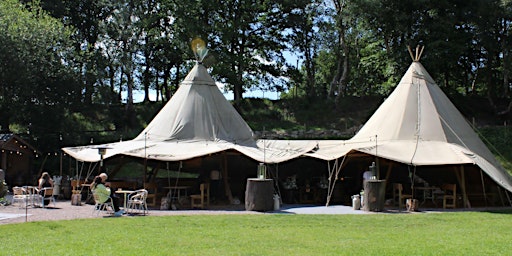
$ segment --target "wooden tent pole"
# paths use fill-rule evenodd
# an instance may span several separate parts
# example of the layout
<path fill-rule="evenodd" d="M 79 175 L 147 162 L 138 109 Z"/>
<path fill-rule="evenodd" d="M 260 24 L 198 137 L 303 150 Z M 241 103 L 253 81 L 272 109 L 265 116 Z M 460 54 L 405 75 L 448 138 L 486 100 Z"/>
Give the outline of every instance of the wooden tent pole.
<path fill-rule="evenodd" d="M 329 177 L 328 180 L 328 188 L 326 202 L 326 206 L 330 205 L 329 204 L 332 192 L 331 193 L 332 184 L 336 182 L 336 178 L 334 177 L 333 176 L 334 172 L 334 168 L 336 168 L 338 160 L 337 158 L 334 163 L 333 168 L 331 168 L 331 165 L 329 161 L 327 162 L 328 164 L 327 169 Z"/>
<path fill-rule="evenodd" d="M 60 170 L 60 175 L 62 178 L 63 174 L 63 154 L 61 149 L 60 154 L 60 162 L 59 166 Z"/>
<path fill-rule="evenodd" d="M 469 200 L 467 196 L 465 184 L 465 177 L 464 166 L 461 166 L 460 173 L 460 175 L 456 167 L 454 167 L 456 175 L 460 185 L 461 185 L 461 189 L 463 194 L 463 198 L 464 206 L 468 208 L 471 208 L 471 205 Z"/>
<path fill-rule="evenodd" d="M 393 162 L 391 161 L 389 161 L 389 164 L 385 180 L 388 181 L 390 176 L 393 165 Z"/>
<path fill-rule="evenodd" d="M 415 58 L 413 54 L 410 46 L 408 44 L 407 48 L 409 53 L 412 60 L 415 61 Z"/>
<path fill-rule="evenodd" d="M 483 173 L 482 169 L 480 169 L 480 175 L 482 186 L 482 190 L 484 197 L 485 202 L 485 206 L 488 206 L 488 200 L 486 192 L 485 184 L 484 180 Z"/>
<path fill-rule="evenodd" d="M 223 161 L 222 174 L 222 178 L 224 182 L 225 195 L 227 196 L 230 203 L 233 203 L 233 198 L 228 179 L 228 173 L 227 154 L 225 153 L 223 153 Z"/>
<path fill-rule="evenodd" d="M 331 196 L 332 192 L 331 192 L 334 188 L 334 184 L 336 183 L 336 179 L 337 178 L 333 177 L 334 173 L 334 169 L 338 164 L 338 160 L 337 157 L 335 161 L 334 159 L 334 163 L 331 169 L 331 164 L 328 160 L 327 163 L 327 172 L 329 175 L 329 185 L 327 188 L 327 197 L 325 202 L 325 206 L 329 206 L 329 202 L 331 201 Z"/>
<path fill-rule="evenodd" d="M 338 159 L 336 159 L 336 163 L 332 170 L 331 171 L 335 170 L 335 178 L 330 187 L 330 193 L 328 189 L 328 192 L 326 206 L 329 206 L 330 201 L 332 194 L 334 191 L 335 186 L 342 168 L 346 163 L 345 160 L 347 160 L 347 164 L 350 158 L 347 159 L 347 155 L 344 155 L 342 160 L 340 164 L 338 164 Z"/>

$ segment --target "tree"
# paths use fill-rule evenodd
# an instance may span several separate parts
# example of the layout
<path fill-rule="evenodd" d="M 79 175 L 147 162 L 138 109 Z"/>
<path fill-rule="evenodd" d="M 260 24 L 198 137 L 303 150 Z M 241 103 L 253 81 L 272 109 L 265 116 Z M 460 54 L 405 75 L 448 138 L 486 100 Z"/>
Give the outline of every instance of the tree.
<path fill-rule="evenodd" d="M 317 85 L 315 77 L 316 71 L 316 65 L 315 61 L 320 45 L 318 34 L 318 23 L 320 19 L 320 13 L 322 12 L 321 3 L 313 2 L 310 3 L 297 8 L 291 12 L 287 20 L 289 24 L 291 31 L 286 37 L 289 44 L 290 51 L 296 52 L 303 61 L 301 69 L 302 68 L 304 72 L 304 87 L 306 92 L 307 98 L 315 98 L 325 93 L 324 90 L 320 90 L 315 86 Z M 299 88 L 295 88 L 296 91 Z M 293 69 L 294 67 L 289 67 Z"/>
<path fill-rule="evenodd" d="M 51 17 L 39 7 L 37 3 L 22 5 L 16 0 L 0 1 L 0 43 L 0 124 L 3 129 L 8 129 L 15 123 L 19 125 L 18 130 L 34 133 L 44 141 L 44 135 L 60 130 L 60 119 L 64 117 L 70 108 L 80 100 L 80 89 L 77 77 L 71 39 L 71 30 L 65 28 L 61 22 Z"/>
<path fill-rule="evenodd" d="M 213 28 L 206 31 L 210 33 L 207 38 L 210 47 L 216 55 L 217 62 L 213 70 L 219 81 L 225 83 L 229 88 L 233 88 L 235 102 L 239 101 L 242 97 L 245 89 L 250 88 L 265 80 L 268 75 L 276 77 L 283 72 L 282 68 L 284 61 L 282 52 L 286 47 L 284 38 L 288 27 L 285 21 L 293 11 L 308 3 L 308 1 L 264 1 L 258 2 L 242 0 L 231 0 L 227 1 L 215 1 L 214 5 L 205 5 L 212 9 L 206 9 L 208 20 L 204 26 Z"/>

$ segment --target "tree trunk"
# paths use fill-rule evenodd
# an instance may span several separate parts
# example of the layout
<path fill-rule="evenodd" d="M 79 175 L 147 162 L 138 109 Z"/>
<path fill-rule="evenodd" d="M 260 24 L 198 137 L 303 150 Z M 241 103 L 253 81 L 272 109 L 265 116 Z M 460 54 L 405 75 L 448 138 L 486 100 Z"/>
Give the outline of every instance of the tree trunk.
<path fill-rule="evenodd" d="M 243 64 L 239 63 L 233 70 L 235 70 L 236 74 L 237 77 L 236 82 L 233 86 L 234 86 L 233 90 L 234 94 L 234 100 L 235 104 L 238 104 L 243 98 L 243 83 L 242 85 L 243 77 L 243 73 L 241 65 Z"/>
<path fill-rule="evenodd" d="M 145 66 L 143 77 L 144 97 L 144 102 L 148 102 L 150 101 L 149 97 L 150 81 L 151 74 L 150 73 L 150 55 L 149 50 L 146 49 L 144 52 Z M 149 39 L 146 37 L 145 41 L 147 46 L 149 43 Z"/>
<path fill-rule="evenodd" d="M 339 35 L 339 44 L 340 52 L 339 57 L 336 77 L 340 78 L 336 82 L 337 90 L 337 94 L 335 100 L 335 106 L 337 109 L 340 98 L 347 93 L 347 84 L 349 69 L 349 65 L 348 56 L 349 52 L 348 47 L 345 40 L 345 33 L 346 27 L 343 20 L 345 1 L 333 0 L 335 5 L 338 19 L 337 23 Z"/>

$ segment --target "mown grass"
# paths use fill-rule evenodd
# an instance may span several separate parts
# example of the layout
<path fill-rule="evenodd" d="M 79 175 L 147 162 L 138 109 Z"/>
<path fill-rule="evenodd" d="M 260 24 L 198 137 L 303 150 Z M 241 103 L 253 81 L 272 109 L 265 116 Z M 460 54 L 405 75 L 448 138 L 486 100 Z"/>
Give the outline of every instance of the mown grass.
<path fill-rule="evenodd" d="M 149 216 L 76 220 L 70 221 L 40 222 L 0 225 L 1 255 L 175 255 L 508 255 L 512 250 L 512 210 L 502 212 L 469 212 L 447 213 L 411 214 L 328 215 L 298 215 L 276 214 L 252 215 L 200 215 L 155 217 Z"/>

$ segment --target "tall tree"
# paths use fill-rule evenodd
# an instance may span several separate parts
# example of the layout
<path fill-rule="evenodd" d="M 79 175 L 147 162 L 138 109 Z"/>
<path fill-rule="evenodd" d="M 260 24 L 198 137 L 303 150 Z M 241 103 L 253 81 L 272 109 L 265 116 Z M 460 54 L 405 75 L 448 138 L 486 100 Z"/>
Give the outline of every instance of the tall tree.
<path fill-rule="evenodd" d="M 75 57 L 72 50 L 71 31 L 65 28 L 61 22 L 51 17 L 36 4 L 38 3 L 22 5 L 16 0 L 0 1 L 0 64 L 0 124 L 3 129 L 9 129 L 13 123 L 18 124 L 18 132 L 24 130 L 40 137 L 44 141 L 52 133 L 61 129 L 60 122 L 80 96 L 80 89 L 76 77 L 74 62 Z"/>
<path fill-rule="evenodd" d="M 208 23 L 204 25 L 212 28 L 207 41 L 217 56 L 218 61 L 213 71 L 220 81 L 226 84 L 229 88 L 233 88 L 235 103 L 243 98 L 243 91 L 258 84 L 268 75 L 275 77 L 281 74 L 284 61 L 282 50 L 286 48 L 284 37 L 287 30 L 285 20 L 294 9 L 299 8 L 309 1 L 263 1 L 257 2 L 245 0 L 229 0 L 225 1 L 215 1 L 212 9 L 208 10 Z"/>
<path fill-rule="evenodd" d="M 302 61 L 302 67 L 305 74 L 303 81 L 305 82 L 304 87 L 308 98 L 315 98 L 325 93 L 324 91 L 316 87 L 316 81 L 315 77 L 316 71 L 316 67 L 315 58 L 320 46 L 318 35 L 318 23 L 321 16 L 319 13 L 322 13 L 321 2 L 312 1 L 312 2 L 297 8 L 291 12 L 287 19 L 291 32 L 286 37 L 290 47 L 290 51 L 297 53 Z"/>

